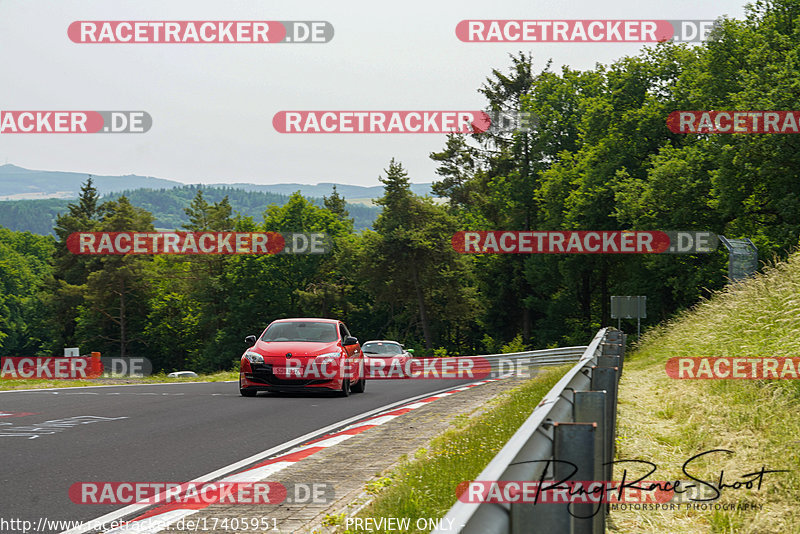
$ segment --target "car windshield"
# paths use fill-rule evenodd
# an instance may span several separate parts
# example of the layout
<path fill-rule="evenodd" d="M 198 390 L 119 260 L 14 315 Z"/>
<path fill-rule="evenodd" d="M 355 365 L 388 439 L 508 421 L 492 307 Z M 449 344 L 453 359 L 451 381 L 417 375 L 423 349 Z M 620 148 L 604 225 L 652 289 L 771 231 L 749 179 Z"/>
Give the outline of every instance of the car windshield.
<path fill-rule="evenodd" d="M 338 335 L 336 325 L 332 323 L 290 321 L 292 322 L 279 322 L 271 324 L 264 333 L 261 340 L 267 342 L 311 342 L 328 343 L 338 341 Z"/>
<path fill-rule="evenodd" d="M 384 355 L 388 356 L 402 354 L 403 352 L 401 346 L 393 343 L 365 343 L 362 348 L 363 352 L 371 354 Z"/>

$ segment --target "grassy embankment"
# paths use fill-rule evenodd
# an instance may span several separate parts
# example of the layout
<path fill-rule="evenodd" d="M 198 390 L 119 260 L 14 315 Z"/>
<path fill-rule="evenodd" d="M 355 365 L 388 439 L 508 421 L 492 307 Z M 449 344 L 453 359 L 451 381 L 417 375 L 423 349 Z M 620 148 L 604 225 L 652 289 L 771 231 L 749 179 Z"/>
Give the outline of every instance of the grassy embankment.
<path fill-rule="evenodd" d="M 690 469 L 704 480 L 717 482 L 722 469 L 726 485 L 748 478 L 743 475 L 765 469 L 785 469 L 791 472 L 764 475 L 761 490 L 725 488 L 718 502 L 722 504 L 761 504 L 761 510 L 703 510 L 657 511 L 649 510 L 612 512 L 611 532 L 664 533 L 800 533 L 800 451 L 800 380 L 680 380 L 667 378 L 664 365 L 670 357 L 800 357 L 800 254 L 795 254 L 788 261 L 769 268 L 751 279 L 730 286 L 669 323 L 648 332 L 626 365 L 620 388 L 617 459 L 644 459 L 659 465 L 657 480 L 689 480 L 682 472 L 682 464 L 697 454 L 712 449 L 729 449 L 733 454 L 719 453 L 706 457 L 709 461 L 693 462 Z"/>
<path fill-rule="evenodd" d="M 417 450 L 414 458 L 403 461 L 394 469 L 383 477 L 367 485 L 367 492 L 375 494 L 374 500 L 358 513 L 356 517 L 379 517 L 411 518 L 411 527 L 418 518 L 441 518 L 456 500 L 455 489 L 460 482 L 475 479 L 541 401 L 544 396 L 572 365 L 542 369 L 535 377 L 487 402 L 482 413 L 473 417 L 466 415 L 457 416 L 451 424 L 452 428 L 432 441 L 429 448 Z M 327 518 L 329 526 L 343 524 L 343 516 Z M 361 531 L 340 529 L 343 532 L 352 533 Z M 412 528 L 410 532 L 423 532 Z"/>
<path fill-rule="evenodd" d="M 759 534 L 800 532 L 800 417 L 800 380 L 677 380 L 667 377 L 664 364 L 671 357 L 800 357 L 800 253 L 746 281 L 732 285 L 670 322 L 648 332 L 627 362 L 620 389 L 617 459 L 640 459 L 658 464 L 658 472 L 649 479 L 689 481 L 682 471 L 683 462 L 709 449 L 729 449 L 733 454 L 718 453 L 692 463 L 691 473 L 716 484 L 722 470 L 727 484 L 754 478 L 744 475 L 766 469 L 784 469 L 790 472 L 764 475 L 761 490 L 725 488 L 717 504 L 761 504 L 761 509 L 735 510 L 648 510 L 611 512 L 609 532 L 664 533 L 730 533 Z M 441 517 L 454 501 L 453 489 L 459 482 L 476 476 L 564 371 L 554 369 L 495 401 L 489 410 L 473 420 L 462 416 L 451 430 L 384 478 L 367 486 L 376 499 L 357 515 L 361 517 Z"/>

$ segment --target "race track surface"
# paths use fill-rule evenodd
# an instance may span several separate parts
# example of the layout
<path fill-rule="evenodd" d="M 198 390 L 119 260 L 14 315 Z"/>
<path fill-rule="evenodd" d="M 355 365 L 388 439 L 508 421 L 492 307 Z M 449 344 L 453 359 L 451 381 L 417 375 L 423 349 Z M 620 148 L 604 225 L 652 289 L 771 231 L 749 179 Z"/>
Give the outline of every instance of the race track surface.
<path fill-rule="evenodd" d="M 85 481 L 120 481 L 186 482 L 329 425 L 396 401 L 468 383 L 462 380 L 376 380 L 368 382 L 366 392 L 341 398 L 325 394 L 277 394 L 261 393 L 255 398 L 242 398 L 235 383 L 194 383 L 0 392 L 0 450 L 2 454 L 0 473 L 0 518 L 32 521 L 35 526 L 42 517 L 50 520 L 91 520 L 123 506 L 74 504 L 67 493 L 72 484 Z"/>

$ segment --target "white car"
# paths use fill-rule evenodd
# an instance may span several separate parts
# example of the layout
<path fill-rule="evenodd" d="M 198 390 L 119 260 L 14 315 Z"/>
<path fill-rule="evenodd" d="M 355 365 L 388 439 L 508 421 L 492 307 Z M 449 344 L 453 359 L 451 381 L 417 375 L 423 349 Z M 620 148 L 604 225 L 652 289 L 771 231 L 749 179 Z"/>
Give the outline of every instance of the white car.
<path fill-rule="evenodd" d="M 166 375 L 170 378 L 194 377 L 195 377 L 199 376 L 194 372 L 192 371 L 179 371 L 177 372 L 173 372 Z"/>

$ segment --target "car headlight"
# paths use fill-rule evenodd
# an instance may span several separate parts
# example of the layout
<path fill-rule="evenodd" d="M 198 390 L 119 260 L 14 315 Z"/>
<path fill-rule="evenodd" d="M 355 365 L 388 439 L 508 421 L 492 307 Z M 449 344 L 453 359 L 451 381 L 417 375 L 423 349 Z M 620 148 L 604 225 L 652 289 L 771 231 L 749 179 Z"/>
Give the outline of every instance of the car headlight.
<path fill-rule="evenodd" d="M 245 358 L 251 363 L 264 363 L 264 359 L 263 356 L 255 352 L 251 351 L 246 351 L 244 355 Z"/>
<path fill-rule="evenodd" d="M 332 352 L 330 353 L 322 354 L 315 357 L 315 363 L 322 365 L 327 364 L 325 363 L 336 364 L 340 356 L 340 352 Z"/>

